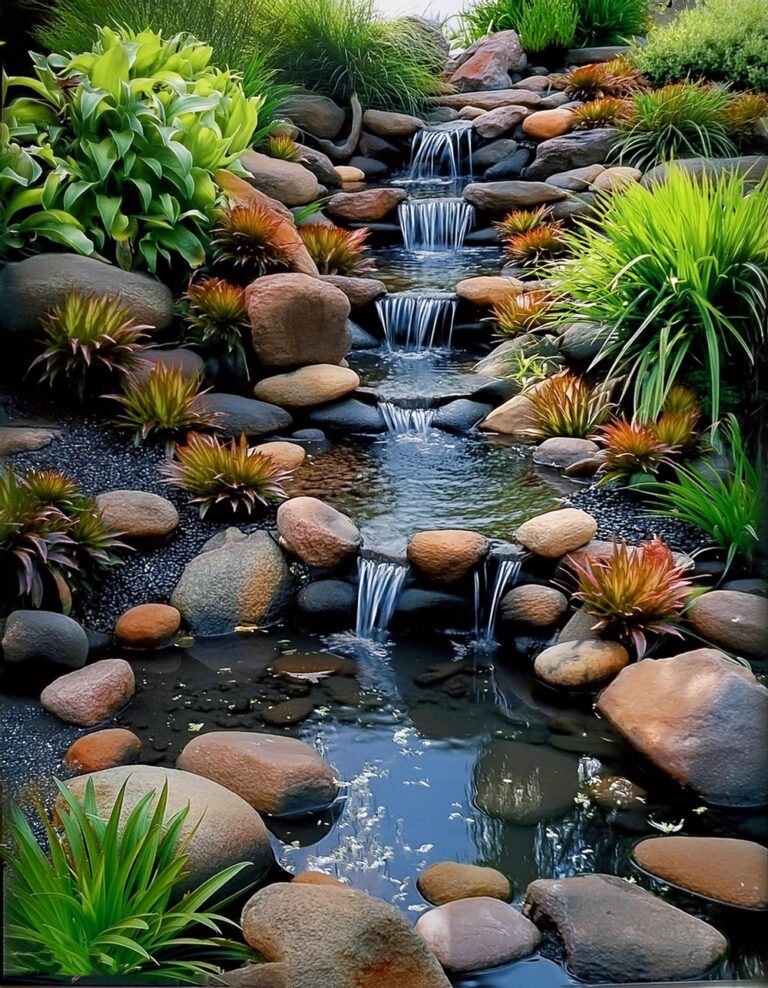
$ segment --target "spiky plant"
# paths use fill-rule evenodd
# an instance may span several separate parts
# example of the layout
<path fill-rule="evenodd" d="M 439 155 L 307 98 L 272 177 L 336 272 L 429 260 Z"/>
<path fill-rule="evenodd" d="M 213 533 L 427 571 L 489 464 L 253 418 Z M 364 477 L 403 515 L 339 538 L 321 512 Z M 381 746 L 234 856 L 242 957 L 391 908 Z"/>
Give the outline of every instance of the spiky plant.
<path fill-rule="evenodd" d="M 65 513 L 74 509 L 80 495 L 80 488 L 74 480 L 57 469 L 42 469 L 33 467 L 25 471 L 24 482 L 29 495 L 44 505 L 55 508 Z"/>
<path fill-rule="evenodd" d="M 187 310 L 184 320 L 187 326 L 187 337 L 190 342 L 202 347 L 224 346 L 230 352 L 244 353 L 242 333 L 249 328 L 249 324 L 244 289 L 221 278 L 209 277 L 190 285 L 186 294 Z"/>
<path fill-rule="evenodd" d="M 567 248 L 567 242 L 562 225 L 559 221 L 549 221 L 530 231 L 516 234 L 505 239 L 504 243 L 505 251 L 509 259 L 524 264 L 530 264 L 545 259 L 553 258 L 566 252 Z"/>
<path fill-rule="evenodd" d="M 627 119 L 631 111 L 630 106 L 626 100 L 616 97 L 602 97 L 585 103 L 573 112 L 573 129 L 590 129 L 614 126 L 619 122 Z"/>
<path fill-rule="evenodd" d="M 116 531 L 107 521 L 102 511 L 98 509 L 93 498 L 81 496 L 70 519 L 69 534 L 73 542 L 73 553 L 78 565 L 78 571 L 86 582 L 91 574 L 97 575 L 122 562 L 121 555 L 130 549 L 119 537 L 122 533 Z"/>
<path fill-rule="evenodd" d="M 585 379 L 566 370 L 554 375 L 527 393 L 532 405 L 531 410 L 533 425 L 528 431 L 529 435 L 539 438 L 562 437 L 587 438 L 607 419 L 610 409 L 610 403 L 607 391 L 603 386 L 593 388 Z"/>
<path fill-rule="evenodd" d="M 731 95 L 729 99 L 725 114 L 726 125 L 732 130 L 738 132 L 751 132 L 758 120 L 768 116 L 768 97 L 765 93 L 753 92 L 745 92 Z"/>
<path fill-rule="evenodd" d="M 697 416 L 701 413 L 698 399 L 694 391 L 684 385 L 678 384 L 672 384 L 668 391 L 663 403 L 662 411 L 666 413 L 679 412 L 695 412 Z"/>
<path fill-rule="evenodd" d="M 636 547 L 614 541 L 610 555 L 605 558 L 587 557 L 582 563 L 568 556 L 565 561 L 576 577 L 578 586 L 573 598 L 581 602 L 585 611 L 596 618 L 595 629 L 607 633 L 634 647 L 638 658 L 642 658 L 647 648 L 648 633 L 681 635 L 675 624 L 680 617 L 692 591 L 692 586 L 684 567 L 676 562 L 672 550 L 656 536 Z"/>
<path fill-rule="evenodd" d="M 497 231 L 497 236 L 503 240 L 516 235 L 537 229 L 545 222 L 550 213 L 550 209 L 542 205 L 534 209 L 519 209 L 511 211 L 500 221 L 494 223 L 493 225 Z"/>
<path fill-rule="evenodd" d="M 118 296 L 85 294 L 74 290 L 40 320 L 46 349 L 32 362 L 31 367 L 42 365 L 41 380 L 51 386 L 59 378 L 69 387 L 75 387 L 81 399 L 91 384 L 103 385 L 105 377 L 112 378 L 135 369 L 138 362 L 137 352 L 150 327 L 137 321 L 132 315 L 129 307 Z"/>
<path fill-rule="evenodd" d="M 618 58 L 605 63 L 594 63 L 574 68 L 563 76 L 558 77 L 559 84 L 564 86 L 566 93 L 575 99 L 588 101 L 604 97 L 627 95 L 639 87 L 641 78 L 639 71 L 626 59 Z"/>
<path fill-rule="evenodd" d="M 633 60 L 624 55 L 622 55 L 603 63 L 604 72 L 610 81 L 609 85 L 613 95 L 627 95 L 641 88 L 645 81 L 640 70 Z"/>
<path fill-rule="evenodd" d="M 254 278 L 271 272 L 288 269 L 290 260 L 287 250 L 279 241 L 283 219 L 272 212 L 262 202 L 252 202 L 245 204 L 234 204 L 223 207 L 217 214 L 211 244 L 215 264 L 231 265 L 238 273 L 250 278 Z"/>
<path fill-rule="evenodd" d="M 301 157 L 300 150 L 295 141 L 287 135 L 281 134 L 270 136 L 267 141 L 266 150 L 267 155 L 274 158 L 290 162 L 298 162 Z"/>
<path fill-rule="evenodd" d="M 543 289 L 516 295 L 510 295 L 493 305 L 489 321 L 495 324 L 496 335 L 503 338 L 512 338 L 526 332 L 530 332 L 540 329 L 548 324 L 552 302 L 551 296 Z"/>
<path fill-rule="evenodd" d="M 600 427 L 595 437 L 604 450 L 605 457 L 601 470 L 604 481 L 631 477 L 637 474 L 655 474 L 661 466 L 669 462 L 670 454 L 675 451 L 660 439 L 652 428 L 636 420 L 617 419 Z"/>
<path fill-rule="evenodd" d="M 682 454 L 689 454 L 697 447 L 699 436 L 696 427 L 700 414 L 696 408 L 687 410 L 664 411 L 656 422 L 649 426 L 658 441 Z"/>
<path fill-rule="evenodd" d="M 353 275 L 364 275 L 375 269 L 374 263 L 367 255 L 367 239 L 370 232 L 366 229 L 349 230 L 326 224 L 312 223 L 299 227 L 298 231 L 310 255 L 317 265 L 320 274 Z"/>
<path fill-rule="evenodd" d="M 293 472 L 286 470 L 272 457 L 249 446 L 245 435 L 227 442 L 211 435 L 203 435 L 192 433 L 185 444 L 176 448 L 176 459 L 165 464 L 161 471 L 166 482 L 193 495 L 190 501 L 200 505 L 200 516 L 204 517 L 211 509 L 221 506 L 229 509 L 234 514 L 240 513 L 250 515 L 259 507 L 265 507 L 285 499 L 286 495 L 283 484 Z"/>
<path fill-rule="evenodd" d="M 171 448 L 174 440 L 181 434 L 189 430 L 213 428 L 219 415 L 208 408 L 202 397 L 209 389 L 201 390 L 202 377 L 199 372 L 188 377 L 181 368 L 157 363 L 146 377 L 129 379 L 122 394 L 106 396 L 119 402 L 123 407 L 122 413 L 114 422 L 118 427 L 132 430 L 137 445 L 151 436 L 165 438 L 167 447 Z"/>

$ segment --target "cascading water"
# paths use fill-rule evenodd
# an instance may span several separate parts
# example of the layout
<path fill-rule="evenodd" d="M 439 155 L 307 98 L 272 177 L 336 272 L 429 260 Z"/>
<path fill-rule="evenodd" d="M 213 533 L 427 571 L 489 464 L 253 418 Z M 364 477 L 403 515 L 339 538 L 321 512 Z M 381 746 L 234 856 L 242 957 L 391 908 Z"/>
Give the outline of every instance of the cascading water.
<path fill-rule="evenodd" d="M 514 585 L 518 578 L 522 564 L 522 560 L 513 558 L 499 558 L 490 594 L 490 602 L 486 616 L 483 612 L 483 590 L 489 583 L 487 561 L 482 575 L 476 570 L 475 578 L 475 646 L 488 647 L 494 642 L 494 636 L 499 606 L 504 592 L 510 584 Z"/>
<path fill-rule="evenodd" d="M 435 408 L 420 408 L 406 407 L 390 402 L 380 402 L 379 407 L 389 432 L 398 435 L 426 435 L 431 427 L 436 412 Z"/>
<path fill-rule="evenodd" d="M 461 177 L 470 177 L 472 173 L 472 127 L 470 121 L 456 121 L 432 127 L 427 127 L 417 132 L 412 143 L 410 168 L 407 177 L 412 180 L 426 180 L 445 176 L 454 179 Z M 462 165 L 466 161 L 466 171 Z"/>
<path fill-rule="evenodd" d="M 462 198 L 417 198 L 408 200 L 400 205 L 398 212 L 398 218 L 403 237 L 404 245 L 407 250 L 436 252 L 455 250 L 461 248 L 474 220 L 474 207 Z"/>
<path fill-rule="evenodd" d="M 389 560 L 372 557 L 360 557 L 358 561 L 359 580 L 356 622 L 356 634 L 359 638 L 372 639 L 380 637 L 386 632 L 394 612 L 401 589 L 407 573 L 407 565 Z"/>
<path fill-rule="evenodd" d="M 386 344 L 389 350 L 401 350 L 416 352 L 432 349 L 436 344 L 450 345 L 457 302 L 455 296 L 449 294 L 431 295 L 408 293 L 394 293 L 376 301 L 377 312 L 383 328 Z"/>

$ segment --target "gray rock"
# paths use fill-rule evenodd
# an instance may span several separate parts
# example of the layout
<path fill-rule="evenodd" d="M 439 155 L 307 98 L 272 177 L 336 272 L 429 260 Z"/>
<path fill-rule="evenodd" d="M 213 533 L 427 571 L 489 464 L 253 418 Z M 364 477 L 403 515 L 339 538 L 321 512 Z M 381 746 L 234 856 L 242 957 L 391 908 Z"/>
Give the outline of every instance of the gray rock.
<path fill-rule="evenodd" d="M 573 806 L 573 800 L 579 788 L 579 779 L 576 760 L 545 746 L 498 739 L 491 739 L 478 760 L 474 775 L 474 801 L 480 809 L 491 816 L 522 827 L 561 817 Z"/>
<path fill-rule="evenodd" d="M 11 612 L 6 620 L 2 642 L 2 652 L 5 662 L 12 663 L 47 661 L 74 669 L 84 666 L 88 658 L 89 645 L 86 633 L 80 625 L 71 618 L 62 614 L 48 611 L 18 610 Z"/>
<path fill-rule="evenodd" d="M 363 132 L 359 141 L 358 150 L 360 156 L 379 160 L 391 165 L 402 160 L 403 152 L 389 141 L 379 135 Z"/>
<path fill-rule="evenodd" d="M 350 584 L 341 580 L 321 580 L 309 584 L 300 591 L 297 597 L 297 605 L 302 618 L 314 628 L 325 630 L 334 630 L 351 627 L 356 610 L 357 590 Z"/>
<path fill-rule="evenodd" d="M 375 181 L 386 177 L 389 173 L 390 169 L 385 163 L 375 158 L 357 155 L 349 160 L 348 165 L 360 169 L 363 173 L 367 181 Z"/>
<path fill-rule="evenodd" d="M 222 416 L 216 420 L 216 425 L 224 435 L 237 436 L 243 433 L 249 436 L 258 436 L 276 433 L 290 427 L 293 422 L 291 415 L 284 409 L 270 403 L 233 394 L 213 392 L 205 396 L 205 400 L 209 407 Z"/>
<path fill-rule="evenodd" d="M 552 437 L 541 443 L 535 450 L 533 454 L 533 462 L 542 465 L 560 469 L 564 469 L 574 463 L 598 452 L 598 447 L 592 440 L 563 437 Z"/>
<path fill-rule="evenodd" d="M 576 66 L 606 62 L 627 54 L 631 51 L 631 46 L 623 45 L 577 48 L 568 50 L 566 54 L 566 64 Z"/>
<path fill-rule="evenodd" d="M 280 104 L 279 113 L 290 118 L 298 128 L 317 137 L 334 140 L 341 133 L 346 117 L 345 111 L 330 99 L 315 92 L 294 91 Z"/>
<path fill-rule="evenodd" d="M 577 131 L 547 140 L 538 145 L 535 161 L 524 172 L 525 179 L 541 181 L 554 174 L 598 163 L 604 163 L 613 147 L 619 134 L 616 128 L 608 127 L 582 131 Z"/>
<path fill-rule="evenodd" d="M 298 143 L 297 147 L 299 152 L 300 160 L 304 166 L 308 170 L 326 187 L 334 188 L 340 185 L 341 181 L 333 163 L 327 155 L 320 151 Z"/>
<path fill-rule="evenodd" d="M 703 176 L 714 177 L 724 174 L 734 173 L 748 178 L 748 184 L 756 184 L 768 174 L 768 155 L 752 155 L 729 158 L 713 158 L 700 157 L 675 159 L 674 167 L 685 171 L 692 175 L 699 177 Z M 666 162 L 651 169 L 642 176 L 641 184 L 646 187 L 665 180 L 670 166 Z"/>
<path fill-rule="evenodd" d="M 151 492 L 134 490 L 113 490 L 99 494 L 96 498 L 96 506 L 103 514 L 104 518 L 112 528 L 126 538 L 134 540 L 165 538 L 178 527 L 179 515 L 174 505 L 166 498 Z"/>
<path fill-rule="evenodd" d="M 454 626 L 467 607 L 466 601 L 460 595 L 441 591 L 413 587 L 405 590 L 400 594 L 393 619 L 393 625 L 398 628 L 419 626 L 427 617 L 431 620 L 450 619 Z"/>
<path fill-rule="evenodd" d="M 508 138 L 500 138 L 485 145 L 473 152 L 473 166 L 481 171 L 490 167 L 512 154 L 518 149 L 518 142 Z"/>
<path fill-rule="evenodd" d="M 0 457 L 11 454 L 37 450 L 49 445 L 51 441 L 59 435 L 59 431 L 54 429 L 38 427 L 7 426 L 0 426 Z"/>
<path fill-rule="evenodd" d="M 561 353 L 571 362 L 579 364 L 590 364 L 599 354 L 609 334 L 609 330 L 605 327 L 593 323 L 577 322 L 569 325 L 559 338 L 558 345 Z"/>
<path fill-rule="evenodd" d="M 546 179 L 547 183 L 566 190 L 580 192 L 588 190 L 594 179 L 604 171 L 605 167 L 599 163 L 581 168 L 573 169 L 552 175 Z"/>
<path fill-rule="evenodd" d="M 365 350 L 376 349 L 381 346 L 381 341 L 355 323 L 350 321 L 350 329 L 352 340 L 352 350 Z"/>
<path fill-rule="evenodd" d="M 192 350 L 185 347 L 164 349 L 144 349 L 139 354 L 141 361 L 133 375 L 140 380 L 145 380 L 156 366 L 161 365 L 169 369 L 173 368 L 180 370 L 185 377 L 191 378 L 198 374 L 202 376 L 205 369 L 205 362 L 199 354 Z"/>
<path fill-rule="evenodd" d="M 325 430 L 335 432 L 370 433 L 378 433 L 386 431 L 386 425 L 380 411 L 376 406 L 370 405 L 354 398 L 350 398 L 312 411 L 309 417 L 311 423 Z"/>
<path fill-rule="evenodd" d="M 508 155 L 492 166 L 485 173 L 484 178 L 487 180 L 493 180 L 514 179 L 521 175 L 531 158 L 532 153 L 527 147 L 518 147 L 515 151 Z"/>
<path fill-rule="evenodd" d="M 554 204 L 551 210 L 552 219 L 561 220 L 566 222 L 587 217 L 594 211 L 596 200 L 596 194 L 586 192 L 572 195 L 570 198 Z"/>
<path fill-rule="evenodd" d="M 468 202 L 485 211 L 493 213 L 500 213 L 519 208 L 525 208 L 542 204 L 556 202 L 566 198 L 565 192 L 543 182 L 510 180 L 478 183 L 470 183 L 465 187 L 463 195 Z"/>
<path fill-rule="evenodd" d="M 488 404 L 464 398 L 452 401 L 440 407 L 437 411 L 433 420 L 433 427 L 454 433 L 461 433 L 470 431 L 474 426 L 485 418 L 493 408 L 493 404 Z"/>
<path fill-rule="evenodd" d="M 448 107 L 438 107 L 437 109 L 425 114 L 425 119 L 428 123 L 435 124 L 451 122 L 459 118 L 458 111 Z"/>

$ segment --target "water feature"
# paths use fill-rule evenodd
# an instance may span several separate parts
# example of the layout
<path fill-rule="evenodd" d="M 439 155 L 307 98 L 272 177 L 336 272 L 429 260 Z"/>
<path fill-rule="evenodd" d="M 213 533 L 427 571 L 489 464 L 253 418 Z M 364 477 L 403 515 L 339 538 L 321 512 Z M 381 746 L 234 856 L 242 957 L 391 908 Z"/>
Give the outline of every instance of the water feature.
<path fill-rule="evenodd" d="M 355 633 L 361 639 L 375 639 L 384 635 L 388 629 L 408 568 L 402 563 L 373 556 L 361 556 L 358 560 L 359 579 Z"/>
<path fill-rule="evenodd" d="M 414 136 L 411 151 L 411 160 L 407 178 L 411 180 L 428 180 L 447 175 L 452 179 L 471 176 L 472 170 L 473 131 L 470 121 L 459 120 L 422 129 Z"/>
<path fill-rule="evenodd" d="M 495 633 L 499 607 L 504 592 L 517 582 L 523 561 L 519 558 L 498 558 L 492 585 L 489 579 L 489 559 L 485 560 L 482 569 L 475 570 L 474 583 L 475 625 L 475 640 L 472 644 L 481 649 L 486 649 L 495 645 Z M 489 603 L 486 612 L 485 598 L 490 587 Z"/>
<path fill-rule="evenodd" d="M 414 407 L 408 407 L 390 402 L 380 402 L 379 408 L 383 416 L 389 432 L 400 435 L 426 434 L 431 427 L 436 412 L 436 408 Z"/>
<path fill-rule="evenodd" d="M 474 206 L 460 198 L 417 198 L 401 203 L 398 212 L 398 217 L 406 250 L 435 252 L 455 250 L 462 247 L 464 240 L 474 221 Z"/>
<path fill-rule="evenodd" d="M 445 294 L 396 293 L 388 295 L 376 302 L 377 311 L 384 333 L 387 347 L 392 350 L 420 351 L 431 348 L 436 344 L 450 346 L 457 303 L 456 296 Z"/>

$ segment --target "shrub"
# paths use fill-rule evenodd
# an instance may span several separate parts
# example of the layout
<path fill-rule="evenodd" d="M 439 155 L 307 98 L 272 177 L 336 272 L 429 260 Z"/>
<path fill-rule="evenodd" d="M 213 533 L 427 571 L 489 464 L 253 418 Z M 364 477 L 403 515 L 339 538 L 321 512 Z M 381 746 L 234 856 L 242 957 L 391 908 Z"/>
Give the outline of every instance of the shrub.
<path fill-rule="evenodd" d="M 626 59 L 618 58 L 605 63 L 594 63 L 574 68 L 564 75 L 557 78 L 567 94 L 575 99 L 589 101 L 606 97 L 620 97 L 628 95 L 638 88 L 641 74 Z"/>
<path fill-rule="evenodd" d="M 293 139 L 285 135 L 273 135 L 268 138 L 266 148 L 266 152 L 270 157 L 290 162 L 297 162 L 300 158 L 300 152 L 297 144 Z"/>
<path fill-rule="evenodd" d="M 603 387 L 593 388 L 582 378 L 568 371 L 562 371 L 548 379 L 526 394 L 532 404 L 533 427 L 529 430 L 529 434 L 540 438 L 555 437 L 587 438 L 593 434 L 598 426 L 608 418 L 610 406 L 607 393 Z"/>
<path fill-rule="evenodd" d="M 250 953 L 246 948 L 221 937 L 223 925 L 235 925 L 215 911 L 225 904 L 209 905 L 210 901 L 246 864 L 232 865 L 183 895 L 191 834 L 183 836 L 190 807 L 184 807 L 164 821 L 168 790 L 146 792 L 129 812 L 123 785 L 106 820 L 99 813 L 92 780 L 87 781 L 82 806 L 62 782 L 55 781 L 61 795 L 56 824 L 40 806 L 38 810 L 48 849 L 42 850 L 29 823 L 17 808 L 12 813 L 10 827 L 12 848 L 4 853 L 10 890 L 6 906 L 8 966 L 12 974 L 71 979 L 100 976 L 114 981 L 146 979 L 173 984 L 194 984 L 221 973 L 212 957 L 245 959 Z M 214 934 L 203 940 L 195 931 L 203 926 Z"/>
<path fill-rule="evenodd" d="M 550 214 L 550 210 L 545 206 L 540 206 L 534 209 L 519 209 L 511 211 L 500 221 L 493 224 L 500 239 L 505 239 L 509 237 L 536 229 L 542 225 Z"/>
<path fill-rule="evenodd" d="M 680 12 L 672 24 L 649 31 L 646 46 L 635 50 L 633 58 L 644 73 L 656 84 L 701 77 L 715 81 L 725 81 L 741 88 L 768 89 L 768 7 L 763 0 L 701 0 L 695 7 Z"/>
<path fill-rule="evenodd" d="M 768 96 L 762 93 L 750 92 L 744 92 L 731 95 L 728 104 L 725 115 L 726 126 L 737 136 L 750 136 L 758 120 L 768 116 Z"/>
<path fill-rule="evenodd" d="M 532 332 L 549 324 L 551 316 L 552 300 L 548 292 L 539 290 L 516 295 L 510 295 L 493 305 L 490 319 L 496 326 L 496 334 L 503 338 L 513 338 L 523 333 Z"/>
<path fill-rule="evenodd" d="M 744 387 L 766 340 L 765 318 L 768 300 L 768 183 L 764 183 L 745 197 L 745 180 L 738 176 L 696 178 L 673 167 L 665 182 L 646 188 L 634 183 L 622 196 L 610 197 L 598 204 L 597 222 L 567 235 L 574 261 L 550 273 L 554 288 L 565 301 L 560 309 L 562 317 L 601 323 L 613 330 L 600 357 L 612 359 L 612 375 L 625 375 L 625 390 L 632 391 L 635 413 L 641 421 L 656 419 L 673 384 L 686 373 L 704 368 L 709 381 L 712 421 L 719 417 L 722 380 L 731 376 Z"/>
<path fill-rule="evenodd" d="M 272 272 L 287 269 L 289 265 L 289 257 L 285 248 L 280 245 L 280 233 L 283 220 L 260 201 L 241 205 L 227 205 L 218 211 L 211 244 L 214 260 L 219 265 L 229 265 L 250 279 Z"/>
<path fill-rule="evenodd" d="M 303 242 L 321 274 L 332 275 L 364 275 L 375 269 L 374 263 L 367 255 L 367 239 L 370 232 L 366 229 L 348 230 L 326 224 L 308 224 L 297 228 Z"/>
<path fill-rule="evenodd" d="M 200 505 L 200 516 L 204 517 L 212 508 L 223 506 L 230 509 L 232 513 L 251 515 L 259 506 L 266 507 L 285 499 L 287 495 L 282 485 L 291 475 L 292 471 L 285 470 L 271 457 L 249 446 L 245 436 L 225 442 L 214 436 L 192 433 L 185 445 L 176 448 L 176 461 L 169 461 L 162 470 L 166 482 L 193 495 L 192 502 Z"/>
<path fill-rule="evenodd" d="M 669 462 L 669 454 L 674 451 L 658 437 L 653 429 L 639 422 L 635 419 L 629 421 L 618 419 L 602 426 L 595 437 L 604 450 L 605 457 L 601 470 L 605 482 L 620 478 L 630 478 L 638 474 L 655 474 L 661 466 Z"/>
<path fill-rule="evenodd" d="M 569 557 L 565 560 L 576 576 L 579 585 L 573 597 L 581 602 L 585 611 L 598 619 L 595 627 L 633 646 L 639 659 L 646 651 L 648 633 L 681 635 L 673 623 L 681 614 L 693 589 L 683 567 L 677 564 L 669 547 L 655 536 L 637 547 L 614 541 L 611 555 L 604 559 L 588 557 L 582 564 Z"/>
<path fill-rule="evenodd" d="M 615 97 L 602 97 L 586 103 L 573 112 L 573 129 L 590 129 L 613 126 L 627 119 L 630 113 L 629 105 L 626 100 Z"/>
<path fill-rule="evenodd" d="M 105 380 L 135 369 L 138 362 L 137 353 L 149 327 L 136 321 L 132 316 L 129 307 L 118 297 L 86 295 L 74 290 L 40 320 L 45 337 L 46 349 L 33 362 L 31 366 L 43 365 L 40 380 L 52 386 L 60 375 L 66 385 L 75 387 L 81 400 L 87 389 L 104 386 Z"/>
<path fill-rule="evenodd" d="M 185 296 L 187 311 L 184 318 L 187 325 L 187 339 L 192 343 L 202 347 L 223 346 L 230 352 L 237 352 L 244 356 L 243 332 L 249 329 L 249 323 L 244 289 L 223 279 L 210 277 L 191 284 Z"/>
<path fill-rule="evenodd" d="M 544 223 L 532 230 L 507 237 L 504 242 L 505 251 L 510 260 L 525 264 L 555 257 L 566 252 L 567 246 L 562 224 L 556 220 Z"/>
<path fill-rule="evenodd" d="M 650 21 L 648 0 L 578 0 L 579 19 L 575 42 L 577 46 L 609 45 L 625 43 L 634 36 L 646 34 Z"/>

